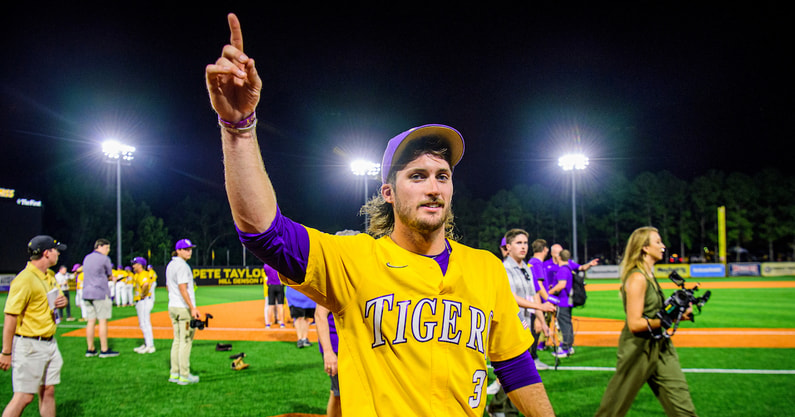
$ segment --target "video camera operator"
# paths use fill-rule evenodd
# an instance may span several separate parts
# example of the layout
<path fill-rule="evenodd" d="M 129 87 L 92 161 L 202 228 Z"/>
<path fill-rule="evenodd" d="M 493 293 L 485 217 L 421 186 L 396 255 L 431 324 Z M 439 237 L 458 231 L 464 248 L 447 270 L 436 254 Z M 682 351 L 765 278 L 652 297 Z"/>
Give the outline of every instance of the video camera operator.
<path fill-rule="evenodd" d="M 670 338 L 664 335 L 663 321 L 657 315 L 664 308 L 666 299 L 653 273 L 654 264 L 664 258 L 665 248 L 657 229 L 650 227 L 643 227 L 634 231 L 628 240 L 621 264 L 621 294 L 624 304 L 626 320 L 618 345 L 616 372 L 609 382 L 596 416 L 623 416 L 628 412 L 637 394 L 644 384 L 648 383 L 653 392 L 660 402 L 668 416 L 695 416 L 696 412 L 678 356 Z M 691 320 L 692 306 L 688 306 L 678 319 Z"/>

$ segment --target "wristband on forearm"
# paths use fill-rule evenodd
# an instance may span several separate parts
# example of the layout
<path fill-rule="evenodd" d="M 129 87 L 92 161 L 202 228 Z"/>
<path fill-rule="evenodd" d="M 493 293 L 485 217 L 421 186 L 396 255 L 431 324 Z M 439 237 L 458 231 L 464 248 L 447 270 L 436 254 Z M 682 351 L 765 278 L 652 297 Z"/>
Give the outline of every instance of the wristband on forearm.
<path fill-rule="evenodd" d="M 220 127 L 233 133 L 242 133 L 255 129 L 257 122 L 256 113 L 254 110 L 250 115 L 236 123 L 230 122 L 223 120 L 219 115 L 218 119 L 218 123 Z"/>

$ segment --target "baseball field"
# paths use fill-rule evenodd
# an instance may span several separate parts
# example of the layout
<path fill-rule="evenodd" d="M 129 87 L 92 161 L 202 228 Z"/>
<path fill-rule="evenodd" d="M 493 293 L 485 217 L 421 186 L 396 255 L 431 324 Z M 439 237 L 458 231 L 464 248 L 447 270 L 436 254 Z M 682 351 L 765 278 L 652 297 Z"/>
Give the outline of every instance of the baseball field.
<path fill-rule="evenodd" d="M 329 383 L 316 345 L 298 350 L 293 329 L 264 329 L 262 286 L 238 286 L 234 287 L 198 287 L 197 297 L 201 312 L 213 314 L 208 327 L 198 332 L 192 355 L 192 369 L 202 379 L 197 385 L 181 386 L 167 382 L 172 329 L 166 311 L 167 298 L 164 289 L 158 288 L 152 317 L 157 352 L 140 355 L 131 350 L 143 342 L 133 307 L 115 308 L 110 328 L 111 347 L 121 352 L 119 358 L 85 358 L 85 324 L 77 322 L 62 322 L 58 332 L 58 343 L 65 360 L 61 383 L 56 390 L 57 409 L 60 416 L 168 416 L 186 414 L 194 416 L 241 416 L 324 415 Z M 702 279 L 701 291 L 712 290 L 712 297 L 694 323 L 684 322 L 673 338 L 689 383 L 695 405 L 701 416 L 791 416 L 795 407 L 795 305 L 795 277 L 776 278 L 748 278 Z M 594 414 L 614 367 L 618 335 L 622 327 L 623 312 L 615 280 L 588 281 L 588 300 L 585 307 L 575 309 L 574 319 L 576 355 L 561 360 L 558 369 L 540 372 L 558 416 L 589 416 Z M 630 416 L 663 416 L 663 412 L 650 390 L 644 387 L 633 405 Z M 11 374 L 0 374 L 0 400 L 4 405 L 11 397 Z M 231 370 L 229 355 L 245 352 L 249 368 L 241 371 Z M 538 353 L 542 361 L 553 365 L 554 360 L 548 351 Z M 215 351 L 218 342 L 232 344 L 232 351 Z M 38 416 L 37 404 L 31 404 L 24 415 Z M 72 308 L 73 316 L 80 317 L 80 309 Z M 317 341 L 313 326 L 309 340 Z M 668 295 L 673 286 L 664 286 Z M 0 301 L 5 302 L 5 294 L 0 294 Z"/>

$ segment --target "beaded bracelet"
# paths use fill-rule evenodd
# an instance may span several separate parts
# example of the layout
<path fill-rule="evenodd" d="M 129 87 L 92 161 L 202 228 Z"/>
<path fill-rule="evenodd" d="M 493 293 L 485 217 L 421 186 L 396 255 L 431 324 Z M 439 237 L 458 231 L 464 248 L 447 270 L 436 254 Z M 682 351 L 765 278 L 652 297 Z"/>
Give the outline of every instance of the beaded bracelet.
<path fill-rule="evenodd" d="M 255 128 L 257 124 L 256 112 L 254 111 L 247 117 L 243 119 L 238 122 L 234 123 L 223 120 L 219 115 L 218 119 L 218 123 L 220 127 L 234 133 L 241 133 L 249 131 Z"/>

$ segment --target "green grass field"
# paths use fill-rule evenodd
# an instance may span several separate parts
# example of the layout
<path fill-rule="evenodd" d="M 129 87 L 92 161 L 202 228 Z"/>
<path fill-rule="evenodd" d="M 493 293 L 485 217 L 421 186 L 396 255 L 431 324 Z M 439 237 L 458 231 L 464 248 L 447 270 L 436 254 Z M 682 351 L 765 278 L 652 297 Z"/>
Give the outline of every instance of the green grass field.
<path fill-rule="evenodd" d="M 233 352 L 215 352 L 215 341 L 196 340 L 192 354 L 192 370 L 202 378 L 199 384 L 182 387 L 168 382 L 170 340 L 156 340 L 157 353 L 140 356 L 131 350 L 141 344 L 141 339 L 111 339 L 111 347 L 123 353 L 118 358 L 84 358 L 85 338 L 59 337 L 58 342 L 65 360 L 61 384 L 55 389 L 59 416 L 270 416 L 291 413 L 324 414 L 328 393 L 328 377 L 323 373 L 321 357 L 316 346 L 299 350 L 293 342 L 233 342 Z M 709 348 L 677 348 L 684 369 L 715 369 L 720 371 L 686 374 L 697 410 L 701 416 L 792 416 L 795 406 L 795 349 Z M 761 328 L 795 328 L 794 288 L 781 289 L 718 289 L 695 323 L 685 323 L 682 327 Z M 576 370 L 542 371 L 542 378 L 558 416 L 592 416 L 598 406 L 612 371 Z M 197 297 L 200 305 L 262 299 L 261 286 L 236 287 L 199 287 Z M 575 310 L 575 316 L 623 318 L 621 303 L 615 291 L 591 291 L 585 308 Z M 562 360 L 562 367 L 614 367 L 615 348 L 581 346 L 573 357 Z M 635 401 L 629 416 L 663 416 L 663 410 L 648 388 L 644 388 Z M 245 351 L 250 368 L 239 372 L 230 369 L 229 354 Z M 11 371 L 0 374 L 0 403 L 6 404 L 11 396 Z M 166 310 L 166 293 L 159 288 L 154 312 Z M 114 319 L 136 315 L 133 307 L 114 309 Z M 733 370 L 790 371 L 777 374 L 727 373 Z M 59 334 L 74 330 L 80 324 L 72 322 L 60 325 Z M 39 415 L 35 402 L 25 412 L 25 416 Z M 549 352 L 540 352 L 541 359 L 552 364 Z M 5 303 L 5 294 L 0 294 L 0 302 Z"/>

